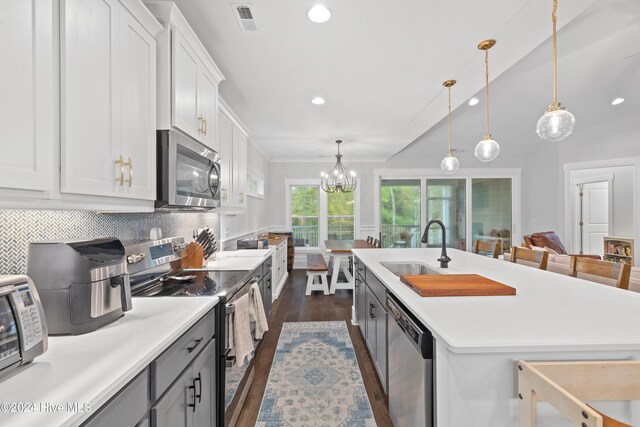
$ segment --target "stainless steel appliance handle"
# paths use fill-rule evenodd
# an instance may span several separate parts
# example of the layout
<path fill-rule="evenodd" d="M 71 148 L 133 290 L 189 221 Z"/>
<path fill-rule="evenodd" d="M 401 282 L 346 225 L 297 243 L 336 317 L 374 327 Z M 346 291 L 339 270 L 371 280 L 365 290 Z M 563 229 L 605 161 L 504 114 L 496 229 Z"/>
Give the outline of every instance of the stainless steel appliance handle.
<path fill-rule="evenodd" d="M 225 314 L 229 315 L 235 312 L 235 305 L 230 303 L 225 305 Z"/>

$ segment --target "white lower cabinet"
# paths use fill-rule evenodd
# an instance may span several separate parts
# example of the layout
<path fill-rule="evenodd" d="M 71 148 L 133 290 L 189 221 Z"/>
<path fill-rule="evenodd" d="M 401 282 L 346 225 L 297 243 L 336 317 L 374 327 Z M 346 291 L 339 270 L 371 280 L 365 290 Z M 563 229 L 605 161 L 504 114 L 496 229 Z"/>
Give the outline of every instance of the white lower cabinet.
<path fill-rule="evenodd" d="M 154 37 L 119 0 L 62 0 L 61 6 L 61 192 L 77 194 L 153 200 L 155 196 L 156 64 L 156 43 Z"/>
<path fill-rule="evenodd" d="M 54 139 L 54 48 L 51 42 L 53 35 L 53 2 L 42 0 L 3 0 L 0 16 L 0 39 L 4 41 L 0 58 L 0 67 L 2 74 L 0 81 L 0 126 L 4 135 L 0 139 L 0 184 L 2 188 L 45 191 L 52 189 L 52 179 Z"/>

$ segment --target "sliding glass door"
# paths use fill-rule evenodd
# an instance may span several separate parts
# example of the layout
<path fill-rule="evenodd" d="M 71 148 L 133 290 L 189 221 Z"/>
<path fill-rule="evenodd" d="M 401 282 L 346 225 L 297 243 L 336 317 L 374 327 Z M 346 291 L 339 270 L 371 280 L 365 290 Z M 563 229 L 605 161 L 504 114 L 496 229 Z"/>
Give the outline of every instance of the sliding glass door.
<path fill-rule="evenodd" d="M 445 225 L 447 232 L 447 239 L 446 246 L 462 250 L 466 249 L 466 179 L 426 179 L 426 217 L 427 221 L 436 219 L 442 221 Z M 441 241 L 442 233 L 439 226 L 435 225 L 429 230 L 428 247 L 441 246 Z"/>
<path fill-rule="evenodd" d="M 380 194 L 382 247 L 420 247 L 421 200 L 421 179 L 413 180 L 382 180 Z"/>
<path fill-rule="evenodd" d="M 501 252 L 508 251 L 512 244 L 512 180 L 508 178 L 484 178 L 480 179 L 472 179 L 472 236 L 473 240 L 492 241 L 498 241 L 502 249 Z"/>
<path fill-rule="evenodd" d="M 380 230 L 383 236 L 382 247 L 421 247 L 421 239 L 424 228 L 429 220 L 437 219 L 444 223 L 447 231 L 446 247 L 464 250 L 472 250 L 475 240 L 499 242 L 501 252 L 508 251 L 511 245 L 515 243 L 514 233 L 519 233 L 517 222 L 519 218 L 519 173 L 509 172 L 514 176 L 504 175 L 495 177 L 459 176 L 455 178 L 433 177 L 425 176 L 405 179 L 394 176 L 387 178 L 380 176 Z M 439 226 L 434 226 L 429 230 L 428 247 L 441 246 L 442 233 Z"/>

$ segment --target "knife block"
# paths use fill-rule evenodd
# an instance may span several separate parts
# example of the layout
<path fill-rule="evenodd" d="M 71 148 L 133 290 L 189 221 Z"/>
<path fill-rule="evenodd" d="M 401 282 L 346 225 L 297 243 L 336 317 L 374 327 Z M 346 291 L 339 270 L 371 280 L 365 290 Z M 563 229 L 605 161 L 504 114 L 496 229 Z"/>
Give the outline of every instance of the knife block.
<path fill-rule="evenodd" d="M 205 265 L 204 255 L 204 251 L 201 245 L 195 242 L 191 242 L 187 247 L 181 254 L 181 266 L 183 269 L 198 268 L 203 268 Z"/>

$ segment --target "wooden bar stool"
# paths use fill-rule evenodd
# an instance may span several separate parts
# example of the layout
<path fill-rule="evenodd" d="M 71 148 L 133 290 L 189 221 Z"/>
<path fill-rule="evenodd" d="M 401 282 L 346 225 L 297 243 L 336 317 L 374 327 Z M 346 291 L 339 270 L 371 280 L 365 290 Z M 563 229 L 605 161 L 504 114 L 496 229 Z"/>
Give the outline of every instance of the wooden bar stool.
<path fill-rule="evenodd" d="M 611 285 L 628 290 L 630 277 L 631 268 L 630 264 L 624 263 L 618 263 L 577 256 L 571 256 L 569 276 L 578 277 L 604 284 Z"/>
<path fill-rule="evenodd" d="M 327 277 L 328 273 L 328 267 L 322 254 L 307 254 L 307 283 L 305 295 L 308 296 L 314 291 L 322 291 L 325 295 L 329 295 L 330 291 Z"/>
<path fill-rule="evenodd" d="M 538 251 L 530 249 L 524 247 L 520 247 L 514 246 L 511 250 L 511 262 L 529 266 L 544 270 L 548 269 L 547 268 L 548 258 L 549 253 L 546 251 Z"/>
<path fill-rule="evenodd" d="M 492 257 L 496 259 L 499 257 L 500 247 L 500 241 L 483 241 L 477 240 L 474 242 L 473 253 L 478 254 L 485 253 Z"/>
<path fill-rule="evenodd" d="M 615 401 L 640 400 L 640 361 L 580 361 L 558 362 L 528 362 L 520 360 L 518 364 L 518 427 L 535 427 L 537 423 L 536 407 L 538 402 L 547 402 L 568 419 L 576 426 L 589 427 L 631 427 L 631 426 L 606 416 L 589 405 L 584 401 Z"/>

